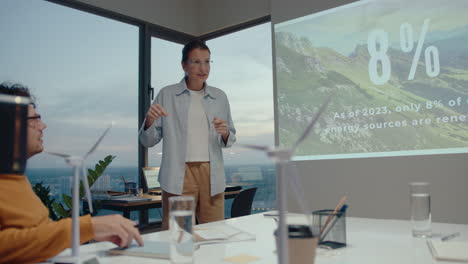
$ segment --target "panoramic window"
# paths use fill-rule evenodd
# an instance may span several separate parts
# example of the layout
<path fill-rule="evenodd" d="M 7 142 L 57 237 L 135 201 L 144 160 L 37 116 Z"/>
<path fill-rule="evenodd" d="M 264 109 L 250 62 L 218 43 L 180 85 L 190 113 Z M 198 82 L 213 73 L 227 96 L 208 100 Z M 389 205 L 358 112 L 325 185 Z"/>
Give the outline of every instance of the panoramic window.
<path fill-rule="evenodd" d="M 266 23 L 214 39 L 207 42 L 211 50 L 213 63 L 208 83 L 223 90 L 227 94 L 230 104 L 233 120 L 237 130 L 237 143 L 274 146 L 274 121 L 273 86 L 271 48 L 271 23 Z M 275 208 L 276 189 L 275 184 L 275 168 L 273 163 L 267 159 L 265 153 L 250 150 L 234 145 L 233 147 L 224 151 L 225 167 L 227 184 L 234 185 L 241 185 L 244 189 L 258 187 L 253 206 L 253 212 L 259 212 Z M 227 204 L 226 211 L 230 208 Z"/>
<path fill-rule="evenodd" d="M 154 95 L 151 99 L 151 103 L 156 97 L 161 88 L 179 82 L 183 76 L 183 71 L 180 64 L 181 58 L 181 52 L 183 45 L 168 41 L 153 37 L 151 40 L 151 85 L 154 89 Z M 160 167 L 161 164 L 163 139 L 156 145 L 148 149 L 148 166 L 155 167 Z M 151 222 L 162 220 L 162 210 L 158 209 L 151 209 L 149 212 L 149 218 Z M 145 109 L 145 115 L 147 110 Z"/>
<path fill-rule="evenodd" d="M 154 98 L 151 98 L 151 101 L 155 99 L 161 88 L 181 81 L 184 75 L 184 73 L 181 67 L 181 58 L 183 45 L 153 37 L 151 40 L 151 85 L 154 89 Z M 159 167 L 160 165 L 162 154 L 162 141 L 153 147 L 148 149 L 148 162 L 149 166 Z M 147 110 L 145 109 L 145 115 Z"/>
<path fill-rule="evenodd" d="M 110 190 L 123 191 L 124 186 L 123 181 L 136 182 L 138 173 L 137 166 L 138 154 L 137 150 L 138 102 L 138 27 L 44 1 L 24 0 L 25 1 L 5 0 L 0 2 L 0 28 L 3 40 L 0 44 L 0 82 L 20 83 L 29 87 L 32 93 L 37 99 L 37 110 L 46 126 L 43 136 L 43 142 L 45 150 L 75 155 L 83 155 L 87 153 L 111 122 L 116 122 L 94 153 L 89 156 L 86 162 L 87 168 L 94 169 L 96 163 L 110 155 L 115 157 L 93 186 L 92 190 Z M 62 193 L 70 195 L 72 170 L 62 158 L 41 153 L 29 159 L 26 173 L 33 186 L 38 182 L 50 188 L 50 195 L 57 202 L 62 202 Z M 108 213 L 103 210 L 99 214 Z"/>

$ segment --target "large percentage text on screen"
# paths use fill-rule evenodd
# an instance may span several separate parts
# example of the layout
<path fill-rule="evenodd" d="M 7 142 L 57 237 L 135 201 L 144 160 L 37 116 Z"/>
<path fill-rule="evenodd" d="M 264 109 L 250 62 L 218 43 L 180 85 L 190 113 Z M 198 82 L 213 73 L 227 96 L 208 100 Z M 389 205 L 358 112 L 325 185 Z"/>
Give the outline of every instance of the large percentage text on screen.
<path fill-rule="evenodd" d="M 372 83 L 379 85 L 383 85 L 390 79 L 391 71 L 391 66 L 390 59 L 386 53 L 389 47 L 388 33 L 383 30 L 379 29 L 369 33 L 367 43 L 370 56 L 368 67 L 369 76 Z M 426 72 L 427 76 L 432 77 L 438 76 L 440 72 L 439 53 L 437 47 L 433 46 L 425 47 L 424 55 Z M 418 42 L 413 57 L 410 70 L 408 76 L 408 80 L 414 80 L 416 71 L 421 55 L 427 31 L 429 27 L 430 19 L 425 19 L 422 26 Z M 408 23 L 403 23 L 400 27 L 400 47 L 403 52 L 408 53 L 413 51 L 414 47 L 414 39 L 412 26 Z M 379 70 L 379 63 L 380 65 L 380 73 Z"/>

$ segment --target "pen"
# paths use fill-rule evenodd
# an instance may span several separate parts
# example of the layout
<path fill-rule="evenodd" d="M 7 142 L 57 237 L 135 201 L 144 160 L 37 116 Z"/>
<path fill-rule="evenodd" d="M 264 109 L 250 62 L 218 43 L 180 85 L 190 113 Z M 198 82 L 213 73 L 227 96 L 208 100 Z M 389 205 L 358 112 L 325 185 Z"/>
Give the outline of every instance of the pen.
<path fill-rule="evenodd" d="M 450 234 L 445 236 L 440 239 L 443 241 L 447 241 L 452 239 L 460 235 L 460 232 L 455 232 L 457 233 Z"/>
<path fill-rule="evenodd" d="M 332 219 L 334 215 L 338 214 L 337 213 L 344 204 L 346 201 L 347 197 L 345 196 L 343 196 L 340 200 L 338 204 L 335 209 L 334 209 L 332 214 L 329 215 L 325 222 L 325 223 L 320 231 L 321 234 L 326 228 Z"/>

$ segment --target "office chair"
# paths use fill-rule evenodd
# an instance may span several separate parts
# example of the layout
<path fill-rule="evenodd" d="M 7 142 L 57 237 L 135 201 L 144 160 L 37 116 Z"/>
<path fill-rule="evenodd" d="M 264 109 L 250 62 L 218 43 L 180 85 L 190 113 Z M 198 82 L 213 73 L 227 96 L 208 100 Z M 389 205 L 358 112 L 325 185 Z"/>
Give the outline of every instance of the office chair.
<path fill-rule="evenodd" d="M 256 193 L 257 187 L 253 187 L 253 188 L 242 190 L 234 199 L 231 208 L 231 218 L 249 215 L 251 214 L 252 206 L 253 201 Z"/>

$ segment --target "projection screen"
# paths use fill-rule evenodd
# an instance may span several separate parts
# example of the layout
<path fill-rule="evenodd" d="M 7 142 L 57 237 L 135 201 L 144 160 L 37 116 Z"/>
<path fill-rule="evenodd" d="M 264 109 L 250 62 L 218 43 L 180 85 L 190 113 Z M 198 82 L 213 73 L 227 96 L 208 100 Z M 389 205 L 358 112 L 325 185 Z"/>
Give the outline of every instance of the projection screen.
<path fill-rule="evenodd" d="M 437 0 L 414 1 L 388 0 L 360 1 L 280 23 L 274 25 L 275 39 L 277 105 L 278 117 L 278 134 L 280 145 L 289 147 L 298 138 L 311 118 L 326 98 L 332 95 L 332 101 L 310 137 L 297 149 L 295 160 L 301 160 L 458 153 L 468 153 L 468 0 L 441 1 Z"/>

